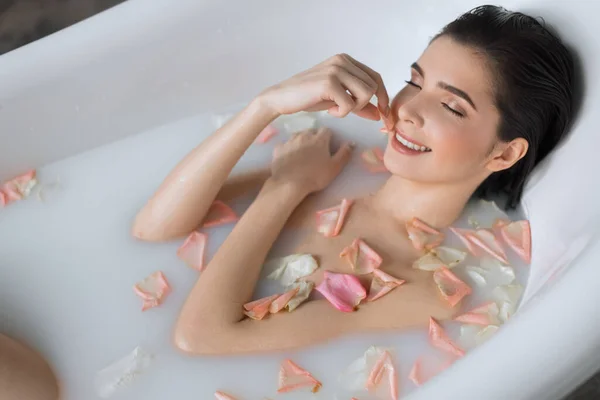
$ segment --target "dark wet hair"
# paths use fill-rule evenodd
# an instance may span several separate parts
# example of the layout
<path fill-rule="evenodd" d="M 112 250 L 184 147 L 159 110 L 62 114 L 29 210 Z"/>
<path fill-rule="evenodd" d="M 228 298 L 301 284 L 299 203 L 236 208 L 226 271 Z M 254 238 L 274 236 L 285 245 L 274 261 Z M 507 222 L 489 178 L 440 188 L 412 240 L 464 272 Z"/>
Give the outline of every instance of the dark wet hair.
<path fill-rule="evenodd" d="M 575 67 L 573 57 L 565 45 L 540 22 L 532 17 L 519 12 L 512 12 L 500 7 L 487 5 L 478 7 L 464 14 L 443 28 L 433 40 L 441 36 L 448 36 L 458 43 L 472 47 L 486 56 L 494 77 L 494 91 L 501 120 L 498 130 L 498 139 L 508 141 L 521 137 L 528 141 L 529 147 L 527 154 L 509 169 L 493 173 L 479 186 L 474 195 L 485 198 L 500 194 L 508 195 L 506 208 L 515 208 L 520 201 L 526 180 L 533 168 L 552 151 L 568 131 L 574 114 L 573 83 Z"/>

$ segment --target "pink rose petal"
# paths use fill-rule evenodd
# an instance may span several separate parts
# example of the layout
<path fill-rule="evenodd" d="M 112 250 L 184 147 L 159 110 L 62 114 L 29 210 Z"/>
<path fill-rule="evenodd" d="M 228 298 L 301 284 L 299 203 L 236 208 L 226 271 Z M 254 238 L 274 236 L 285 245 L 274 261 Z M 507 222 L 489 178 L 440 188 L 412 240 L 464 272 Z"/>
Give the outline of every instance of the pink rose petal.
<path fill-rule="evenodd" d="M 398 279 L 378 269 L 373 270 L 373 278 L 367 299 L 368 302 L 374 301 L 380 298 L 395 288 L 401 285 L 406 282 L 404 280 Z"/>
<path fill-rule="evenodd" d="M 269 312 L 271 303 L 280 296 L 278 293 L 273 295 L 269 296 L 252 301 L 243 305 L 244 310 L 244 314 L 250 318 L 257 320 L 263 319 Z"/>
<path fill-rule="evenodd" d="M 363 161 L 363 165 L 367 168 L 367 170 L 373 173 L 388 172 L 388 170 L 385 166 L 383 161 L 384 155 L 382 149 L 378 147 L 374 147 L 366 150 L 361 153 L 361 160 Z"/>
<path fill-rule="evenodd" d="M 236 398 L 228 394 L 221 391 L 217 391 L 214 393 L 216 400 L 237 400 Z"/>
<path fill-rule="evenodd" d="M 528 264 L 531 262 L 531 231 L 529 221 L 525 220 L 520 220 L 522 221 L 510 222 L 504 225 L 499 228 L 502 238 L 513 251 Z"/>
<path fill-rule="evenodd" d="M 255 140 L 255 143 L 259 144 L 263 144 L 268 142 L 273 137 L 278 134 L 278 130 L 271 124 L 270 124 L 261 131 Z"/>
<path fill-rule="evenodd" d="M 486 326 L 498 324 L 499 308 L 495 302 L 488 302 L 480 306 L 454 318 L 455 321 L 461 322 L 469 324 Z"/>
<path fill-rule="evenodd" d="M 2 193 L 0 201 L 0 204 L 7 205 L 15 201 L 19 201 L 29 196 L 32 188 L 37 184 L 36 175 L 36 170 L 31 170 L 5 182 L 0 188 Z"/>
<path fill-rule="evenodd" d="M 384 351 L 380 358 L 378 359 L 370 373 L 366 383 L 365 388 L 370 392 L 389 393 L 391 399 L 396 400 L 398 399 L 398 392 L 396 368 L 393 364 L 391 356 L 388 351 Z"/>
<path fill-rule="evenodd" d="M 470 229 L 465 229 L 450 227 L 449 229 L 458 237 L 468 250 L 473 256 L 478 257 L 481 255 L 478 246 L 473 243 L 469 238 L 475 231 Z"/>
<path fill-rule="evenodd" d="M 270 305 L 269 312 L 273 314 L 278 312 L 287 306 L 288 302 L 298 293 L 300 288 L 297 287 L 290 290 L 285 293 L 278 296 Z"/>
<path fill-rule="evenodd" d="M 419 219 L 415 217 L 408 221 L 405 225 L 409 238 L 416 249 L 420 251 L 425 250 L 430 250 L 440 245 L 445 240 L 445 235 Z"/>
<path fill-rule="evenodd" d="M 447 335 L 441 326 L 432 318 L 430 318 L 429 331 L 429 340 L 432 345 L 437 348 L 441 350 L 460 357 L 464 356 L 465 352 L 452 341 Z"/>
<path fill-rule="evenodd" d="M 394 131 L 394 124 L 395 126 L 394 120 L 392 116 L 388 110 L 388 115 L 385 114 L 379 105 L 378 106 L 378 110 L 381 120 L 384 124 L 384 127 L 380 129 L 382 131 L 388 133 L 390 133 Z"/>
<path fill-rule="evenodd" d="M 453 307 L 457 305 L 461 300 L 464 297 L 471 294 L 472 290 L 466 283 L 462 281 L 447 268 L 443 266 L 434 272 L 433 278 L 443 298 Z"/>
<path fill-rule="evenodd" d="M 208 211 L 203 223 L 202 227 L 206 228 L 211 227 L 222 225 L 235 222 L 239 219 L 233 210 L 223 202 L 219 200 L 215 200 L 212 204 Z"/>
<path fill-rule="evenodd" d="M 133 290 L 143 301 L 142 312 L 150 308 L 155 307 L 161 304 L 170 291 L 171 289 L 164 275 L 160 270 L 152 274 L 140 282 L 134 285 Z"/>
<path fill-rule="evenodd" d="M 317 230 L 326 237 L 333 237 L 338 235 L 342 228 L 347 214 L 353 202 L 352 200 L 343 199 L 340 205 L 334 207 L 319 211 L 316 212 Z"/>
<path fill-rule="evenodd" d="M 315 288 L 319 292 L 337 309 L 343 312 L 352 312 L 367 295 L 366 291 L 356 276 L 347 274 L 335 273 L 325 270 L 322 282 Z"/>
<path fill-rule="evenodd" d="M 293 391 L 301 388 L 308 387 L 313 388 L 310 390 L 314 393 L 318 392 L 322 384 L 307 371 L 303 369 L 289 359 L 285 359 L 281 364 L 279 374 L 279 386 L 277 392 L 282 393 Z"/>
<path fill-rule="evenodd" d="M 204 263 L 207 240 L 208 236 L 206 234 L 195 231 L 191 233 L 182 245 L 177 251 L 177 256 L 189 266 L 200 271 L 203 271 L 205 267 Z"/>
<path fill-rule="evenodd" d="M 468 235 L 467 236 L 470 241 L 489 254 L 503 263 L 508 265 L 508 261 L 505 253 L 500 243 L 497 239 L 493 231 L 489 229 L 479 229 L 474 232 Z"/>
<path fill-rule="evenodd" d="M 361 275 L 371 273 L 380 266 L 382 262 L 382 258 L 361 239 L 358 238 L 353 241 L 351 245 L 347 247 L 340 253 L 340 257 L 344 257 L 350 264 L 355 273 Z"/>

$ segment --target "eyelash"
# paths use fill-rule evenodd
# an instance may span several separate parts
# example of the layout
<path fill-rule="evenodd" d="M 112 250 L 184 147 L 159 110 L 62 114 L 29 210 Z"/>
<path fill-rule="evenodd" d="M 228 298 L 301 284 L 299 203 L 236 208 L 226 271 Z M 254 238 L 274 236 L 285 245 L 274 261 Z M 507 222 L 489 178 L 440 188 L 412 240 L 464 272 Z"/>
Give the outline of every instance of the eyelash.
<path fill-rule="evenodd" d="M 450 107 L 445 103 L 441 103 L 444 108 L 455 116 L 459 118 L 464 118 L 465 116 L 461 113 L 455 110 Z M 417 85 L 417 84 L 410 80 L 406 80 L 405 82 L 409 85 L 410 85 L 419 89 L 422 89 L 421 86 Z"/>

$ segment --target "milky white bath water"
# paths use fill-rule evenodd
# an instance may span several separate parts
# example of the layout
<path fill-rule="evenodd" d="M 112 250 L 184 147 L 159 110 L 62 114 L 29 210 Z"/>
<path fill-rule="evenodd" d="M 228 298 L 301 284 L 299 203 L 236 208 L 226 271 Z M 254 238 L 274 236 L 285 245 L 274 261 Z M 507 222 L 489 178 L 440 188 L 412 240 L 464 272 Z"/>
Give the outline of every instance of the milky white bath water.
<path fill-rule="evenodd" d="M 145 243 L 132 239 L 130 229 L 135 215 L 173 167 L 195 146 L 212 132 L 215 117 L 207 114 L 175 122 L 38 169 L 39 180 L 53 189 L 44 192 L 43 202 L 33 197 L 0 210 L 0 314 L 1 330 L 35 344 L 53 364 L 61 381 L 66 400 L 97 398 L 93 380 L 97 372 L 125 356 L 138 345 L 153 353 L 153 363 L 126 386 L 115 392 L 111 398 L 158 400 L 175 397 L 179 400 L 211 399 L 214 391 L 220 389 L 244 399 L 315 399 L 350 398 L 338 383 L 338 374 L 372 345 L 392 348 L 400 377 L 400 394 L 405 395 L 415 389 L 407 377 L 416 358 L 422 354 L 438 352 L 427 345 L 426 330 L 353 335 L 301 350 L 257 355 L 220 357 L 189 357 L 176 351 L 171 342 L 171 334 L 178 312 L 199 274 L 176 257 L 176 251 L 183 239 L 167 243 Z M 355 141 L 358 145 L 350 164 L 329 188 L 319 196 L 319 206 L 331 206 L 343 197 L 356 197 L 374 192 L 389 175 L 368 173 L 360 163 L 360 151 L 371 146 L 385 147 L 387 138 L 378 131 L 380 124 L 351 117 L 341 120 L 320 115 L 318 123 L 333 128 L 338 138 Z M 321 391 L 313 395 L 303 391 L 276 395 L 279 362 L 289 357 L 324 383 Z M 161 306 L 142 313 L 140 299 L 132 292 L 132 286 L 156 270 L 164 272 L 173 290 Z M 268 166 L 273 146 L 287 137 L 284 121 L 276 121 L 281 133 L 265 145 L 252 145 L 235 169 L 234 173 Z M 272 251 L 272 256 L 289 254 L 302 237 L 290 231 L 283 233 Z M 207 261 L 213 255 L 232 227 L 227 226 L 206 230 L 209 234 Z M 507 250 L 519 282 L 525 285 L 528 269 Z M 491 294 L 491 288 L 479 289 L 462 306 L 466 310 Z M 273 282 L 260 282 L 256 297 L 276 289 Z M 251 198 L 242 198 L 231 204 L 238 213 L 243 213 Z M 453 339 L 457 338 L 460 324 L 445 324 Z M 466 211 L 456 225 L 468 227 L 470 211 Z M 455 237 L 449 235 L 448 244 L 463 248 Z M 455 273 L 470 283 L 458 266 Z M 477 263 L 470 257 L 465 264 Z"/>

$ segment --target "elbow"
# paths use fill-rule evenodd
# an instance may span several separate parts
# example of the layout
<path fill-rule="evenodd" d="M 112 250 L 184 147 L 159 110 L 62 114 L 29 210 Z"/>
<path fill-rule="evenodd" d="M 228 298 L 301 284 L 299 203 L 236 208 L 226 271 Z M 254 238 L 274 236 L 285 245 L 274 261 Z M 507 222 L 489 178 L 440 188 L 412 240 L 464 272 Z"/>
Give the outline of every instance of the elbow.
<path fill-rule="evenodd" d="M 222 355 L 228 353 L 226 344 L 223 340 L 223 336 L 216 334 L 209 334 L 207 328 L 196 328 L 184 327 L 178 324 L 174 331 L 173 338 L 173 342 L 177 350 L 189 356 L 207 356 Z"/>
<path fill-rule="evenodd" d="M 155 227 L 142 215 L 143 210 L 136 217 L 132 225 L 131 230 L 131 235 L 136 239 L 144 241 L 153 242 L 159 242 L 164 241 L 168 239 L 165 234 Z"/>

